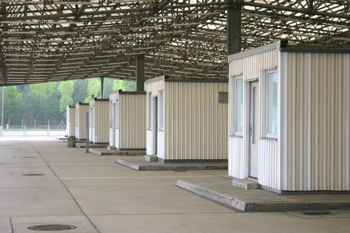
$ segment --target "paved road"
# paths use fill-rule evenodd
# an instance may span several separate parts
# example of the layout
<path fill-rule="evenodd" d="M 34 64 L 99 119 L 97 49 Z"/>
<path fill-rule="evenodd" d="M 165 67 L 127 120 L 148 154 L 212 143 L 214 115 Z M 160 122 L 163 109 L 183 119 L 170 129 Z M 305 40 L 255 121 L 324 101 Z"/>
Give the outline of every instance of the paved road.
<path fill-rule="evenodd" d="M 39 138 L 30 137 L 20 138 L 0 138 L 0 233 L 22 233 L 35 232 L 27 228 L 31 226 L 47 224 L 64 224 L 77 226 L 74 230 L 59 232 L 92 233 L 132 233 L 137 232 L 148 233 L 171 233 L 175 232 L 188 233 L 200 232 L 205 233 L 252 232 L 349 232 L 350 226 L 350 210 L 339 210 L 331 211 L 333 215 L 319 216 L 309 216 L 303 215 L 299 212 L 243 213 L 230 209 L 190 193 L 175 186 L 177 180 L 187 177 L 200 177 L 204 180 L 211 177 L 220 176 L 226 177 L 227 171 L 190 171 L 184 172 L 162 171 L 135 171 L 122 166 L 115 163 L 116 159 L 123 156 L 98 156 L 92 153 L 86 154 L 85 149 L 67 148 L 65 143 L 48 137 Z"/>

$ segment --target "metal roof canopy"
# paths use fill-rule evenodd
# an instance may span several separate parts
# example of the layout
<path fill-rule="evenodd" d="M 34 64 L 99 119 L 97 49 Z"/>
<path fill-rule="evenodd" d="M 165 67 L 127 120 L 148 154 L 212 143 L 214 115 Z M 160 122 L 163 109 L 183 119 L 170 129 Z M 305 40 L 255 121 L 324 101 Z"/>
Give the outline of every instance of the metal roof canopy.
<path fill-rule="evenodd" d="M 227 77 L 227 8 L 233 5 L 241 8 L 241 43 L 242 51 L 261 46 L 283 39 L 294 45 L 314 45 L 341 46 L 350 44 L 350 22 L 349 0 L 339 1 L 325 1 L 309 0 L 305 1 L 289 0 L 280 1 L 268 0 L 232 1 L 212 0 L 150 0 L 140 1 L 118 0 L 64 0 L 0 0 L 0 86 L 36 83 L 98 77 L 128 79 L 136 79 L 136 61 L 137 55 L 145 56 L 144 71 L 144 78 L 152 78 L 171 73 L 174 79 L 199 78 L 215 79 Z"/>

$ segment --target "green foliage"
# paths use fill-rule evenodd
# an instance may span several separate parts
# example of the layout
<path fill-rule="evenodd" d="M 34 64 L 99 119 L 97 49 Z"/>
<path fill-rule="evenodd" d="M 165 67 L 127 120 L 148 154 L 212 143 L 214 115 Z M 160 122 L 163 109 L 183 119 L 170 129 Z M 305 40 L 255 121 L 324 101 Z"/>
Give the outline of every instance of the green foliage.
<path fill-rule="evenodd" d="M 74 91 L 72 95 L 74 105 L 79 102 L 84 102 L 85 99 L 88 95 L 87 86 L 88 88 L 88 79 L 84 79 L 80 80 L 74 80 Z"/>
<path fill-rule="evenodd" d="M 88 103 L 90 98 L 92 98 L 92 95 L 94 95 L 94 97 L 98 97 L 98 96 L 100 93 L 101 86 L 101 82 L 99 78 L 91 78 L 93 79 L 88 79 L 88 86 L 87 90 L 88 94 L 84 101 L 86 103 Z"/>
<path fill-rule="evenodd" d="M 120 80 L 114 80 L 113 86 L 113 90 L 131 91 L 136 91 L 136 82 L 132 81 Z"/>
<path fill-rule="evenodd" d="M 59 90 L 61 94 L 60 105 L 59 109 L 60 113 L 64 113 L 62 115 L 62 117 L 66 117 L 66 106 L 68 105 L 72 105 L 73 103 L 72 95 L 74 91 L 74 82 L 72 81 L 63 81 L 65 82 L 61 82 L 59 86 Z"/>
<path fill-rule="evenodd" d="M 59 124 L 62 119 L 65 123 L 66 107 L 68 105 L 74 105 L 78 102 L 88 102 L 92 94 L 96 97 L 100 97 L 100 88 L 101 82 L 100 78 L 95 78 L 93 79 L 88 79 L 60 82 L 54 82 L 37 84 L 14 86 L 9 86 L 4 88 L 4 124 L 10 123 L 12 125 L 20 125 L 23 118 L 23 124 L 28 126 L 33 125 L 35 121 L 37 125 L 46 125 L 50 119 L 50 124 Z M 109 93 L 115 90 L 132 91 L 136 91 L 136 82 L 129 81 L 104 78 L 104 98 L 109 98 Z M 2 96 L 0 87 L 0 104 Z"/>

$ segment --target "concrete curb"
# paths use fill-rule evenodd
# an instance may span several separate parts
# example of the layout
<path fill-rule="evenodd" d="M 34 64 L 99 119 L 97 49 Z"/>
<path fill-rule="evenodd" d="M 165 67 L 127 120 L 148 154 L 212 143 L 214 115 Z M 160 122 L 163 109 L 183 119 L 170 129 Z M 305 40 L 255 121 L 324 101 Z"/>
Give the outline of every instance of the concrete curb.
<path fill-rule="evenodd" d="M 103 156 L 104 155 L 128 155 L 128 152 L 115 151 L 109 152 L 101 152 L 97 150 L 91 149 L 89 147 L 89 152 L 92 153 L 96 154 L 97 155 Z"/>
<path fill-rule="evenodd" d="M 210 190 L 205 189 L 200 187 L 181 180 L 178 180 L 176 186 L 208 199 L 219 203 L 229 207 L 237 209 L 242 211 L 246 211 L 246 203 L 243 201 L 221 194 L 218 193 Z"/>
<path fill-rule="evenodd" d="M 228 169 L 226 165 L 219 165 L 215 166 L 211 165 L 195 165 L 169 164 L 165 164 L 154 162 L 148 162 L 151 164 L 147 165 L 138 165 L 131 162 L 127 162 L 127 161 L 121 159 L 117 159 L 116 163 L 118 163 L 125 166 L 135 170 L 144 171 L 176 171 L 197 170 L 209 170 Z"/>
<path fill-rule="evenodd" d="M 123 160 L 119 159 L 117 159 L 116 163 L 120 164 L 132 169 L 136 170 L 140 170 L 140 166 L 132 164 Z"/>
<path fill-rule="evenodd" d="M 253 202 L 248 202 L 244 200 L 240 200 L 233 197 L 227 196 L 211 190 L 206 189 L 184 181 L 178 179 L 176 186 L 203 197 L 231 208 L 237 209 L 243 211 L 271 212 L 274 211 L 291 211 L 314 210 L 328 210 L 342 208 L 350 208 L 350 202 L 341 202 L 337 203 L 333 202 L 316 203 L 296 202 L 265 202 L 261 203 Z"/>

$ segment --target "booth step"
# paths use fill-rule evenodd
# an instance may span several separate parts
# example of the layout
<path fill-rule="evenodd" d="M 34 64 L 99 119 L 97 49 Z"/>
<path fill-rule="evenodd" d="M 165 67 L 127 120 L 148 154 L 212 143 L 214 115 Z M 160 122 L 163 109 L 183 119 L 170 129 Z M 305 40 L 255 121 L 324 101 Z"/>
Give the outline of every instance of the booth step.
<path fill-rule="evenodd" d="M 260 189 L 261 187 L 259 183 L 258 182 L 258 181 L 247 179 L 233 179 L 232 181 L 232 185 L 240 188 L 247 189 Z"/>

